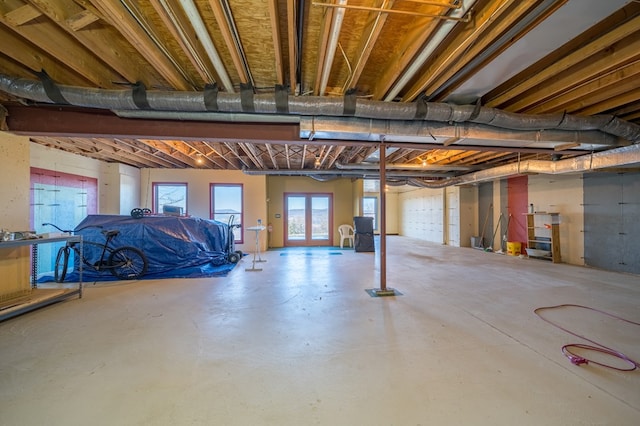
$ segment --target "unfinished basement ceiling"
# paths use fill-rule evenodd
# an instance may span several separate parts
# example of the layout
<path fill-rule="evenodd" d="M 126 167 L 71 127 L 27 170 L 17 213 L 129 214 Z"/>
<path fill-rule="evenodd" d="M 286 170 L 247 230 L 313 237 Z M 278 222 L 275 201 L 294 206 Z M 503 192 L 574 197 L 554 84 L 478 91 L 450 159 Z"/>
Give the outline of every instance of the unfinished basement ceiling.
<path fill-rule="evenodd" d="M 231 169 L 265 174 L 376 177 L 381 141 L 387 146 L 385 158 L 390 178 L 443 181 L 527 161 L 558 162 L 599 153 L 601 168 L 637 167 L 640 134 L 640 1 L 602 0 L 196 0 L 4 0 L 0 6 L 0 125 L 37 143 L 103 161 L 124 163 L 134 167 Z"/>

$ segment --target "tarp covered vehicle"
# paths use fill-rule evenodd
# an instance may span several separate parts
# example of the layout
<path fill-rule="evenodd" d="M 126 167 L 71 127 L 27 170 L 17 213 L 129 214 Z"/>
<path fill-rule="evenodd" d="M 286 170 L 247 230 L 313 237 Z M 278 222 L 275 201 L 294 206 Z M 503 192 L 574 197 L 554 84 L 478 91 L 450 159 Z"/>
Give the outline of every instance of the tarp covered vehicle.
<path fill-rule="evenodd" d="M 78 224 L 76 234 L 82 235 L 85 241 L 105 241 L 101 230 L 120 230 L 119 234 L 113 241 L 113 246 L 132 246 L 141 249 L 148 259 L 148 270 L 142 279 L 167 278 L 192 278 L 224 275 L 235 266 L 229 259 L 229 250 L 233 248 L 232 235 L 229 225 L 221 222 L 192 217 L 158 216 L 146 216 L 139 218 L 116 215 L 90 215 Z M 100 280 L 110 280 L 114 278 L 108 273 L 101 273 L 84 268 L 83 273 L 83 281 Z M 76 258 L 74 274 L 77 274 L 78 266 Z"/>

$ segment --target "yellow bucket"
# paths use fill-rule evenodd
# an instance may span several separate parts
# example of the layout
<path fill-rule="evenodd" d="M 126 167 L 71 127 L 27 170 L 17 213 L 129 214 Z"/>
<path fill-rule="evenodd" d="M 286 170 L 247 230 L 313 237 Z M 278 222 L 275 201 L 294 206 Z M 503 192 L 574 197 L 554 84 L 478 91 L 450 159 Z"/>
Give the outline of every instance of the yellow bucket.
<path fill-rule="evenodd" d="M 507 254 L 513 256 L 519 256 L 521 253 L 521 243 L 519 242 L 507 242 Z"/>

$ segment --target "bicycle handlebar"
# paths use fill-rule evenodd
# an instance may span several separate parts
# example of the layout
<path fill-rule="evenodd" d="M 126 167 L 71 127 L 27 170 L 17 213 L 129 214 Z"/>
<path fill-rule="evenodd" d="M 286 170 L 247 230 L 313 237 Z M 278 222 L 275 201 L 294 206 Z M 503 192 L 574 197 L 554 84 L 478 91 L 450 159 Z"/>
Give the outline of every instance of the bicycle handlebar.
<path fill-rule="evenodd" d="M 71 232 L 73 231 L 69 230 L 64 230 L 57 226 L 57 225 L 50 223 L 43 223 L 42 226 L 52 226 L 62 232 L 72 233 Z"/>
<path fill-rule="evenodd" d="M 52 226 L 62 232 L 69 233 L 77 232 L 78 231 L 89 228 L 98 228 L 102 229 L 103 227 L 104 226 L 98 225 L 92 225 L 86 226 L 82 228 L 78 228 L 74 230 L 65 230 L 52 223 L 43 223 L 42 226 Z"/>

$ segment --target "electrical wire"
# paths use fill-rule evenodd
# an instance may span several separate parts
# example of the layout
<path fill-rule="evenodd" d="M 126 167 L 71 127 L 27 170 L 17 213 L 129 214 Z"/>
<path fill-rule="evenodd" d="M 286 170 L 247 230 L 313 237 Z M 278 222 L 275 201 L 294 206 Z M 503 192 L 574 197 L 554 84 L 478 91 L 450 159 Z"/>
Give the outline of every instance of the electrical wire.
<path fill-rule="evenodd" d="M 625 322 L 629 324 L 640 326 L 640 323 L 629 320 L 607 312 L 586 306 L 573 304 L 562 304 L 560 305 L 536 308 L 534 312 L 539 318 L 561 330 L 576 337 L 583 339 L 591 343 L 592 345 L 573 343 L 562 346 L 561 351 L 569 360 L 573 364 L 579 366 L 583 364 L 593 364 L 619 371 L 632 371 L 640 367 L 640 364 L 621 352 L 604 345 L 572 331 L 542 316 L 540 311 L 570 307 L 590 310 L 605 315 L 617 320 Z M 602 353 L 619 359 L 629 367 L 625 368 L 603 363 L 589 359 L 572 351 L 579 348 L 584 351 L 588 351 Z"/>

